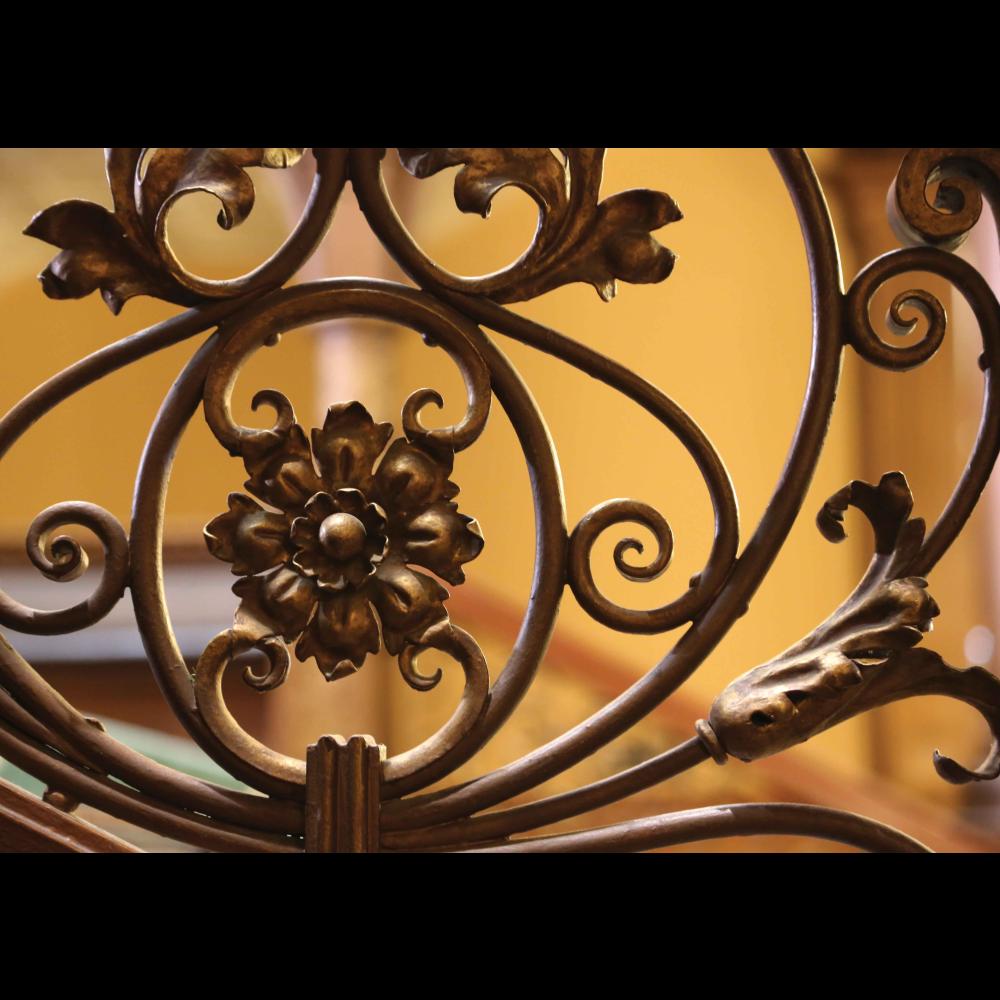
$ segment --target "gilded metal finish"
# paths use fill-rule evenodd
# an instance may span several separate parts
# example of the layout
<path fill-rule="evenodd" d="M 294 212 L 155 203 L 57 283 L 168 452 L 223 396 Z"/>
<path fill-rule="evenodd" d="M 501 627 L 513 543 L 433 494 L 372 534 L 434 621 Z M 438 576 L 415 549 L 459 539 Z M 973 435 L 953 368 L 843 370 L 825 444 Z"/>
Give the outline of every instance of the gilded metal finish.
<path fill-rule="evenodd" d="M 722 458 L 691 416 L 646 379 L 570 338 L 503 308 L 571 282 L 590 283 L 607 302 L 620 282 L 663 282 L 675 258 L 649 234 L 682 217 L 668 194 L 631 190 L 599 201 L 603 148 L 403 148 L 396 152 L 417 179 L 454 167 L 457 208 L 486 215 L 498 190 L 518 186 L 538 204 L 539 224 L 529 249 L 508 268 L 478 279 L 452 275 L 420 251 L 396 213 L 381 177 L 385 148 L 119 148 L 106 151 L 113 210 L 77 200 L 40 212 L 26 231 L 61 250 L 40 278 L 50 298 L 77 298 L 98 290 L 115 315 L 133 295 L 151 295 L 189 308 L 177 317 L 104 348 L 44 383 L 0 420 L 0 457 L 41 417 L 87 385 L 151 353 L 211 331 L 176 378 L 149 433 L 138 475 L 129 532 L 105 510 L 82 501 L 57 504 L 38 515 L 27 530 L 27 554 L 52 581 L 76 579 L 88 566 L 82 546 L 56 531 L 69 524 L 88 527 L 105 550 L 101 579 L 85 602 L 57 611 L 37 611 L 0 592 L 0 626 L 27 634 L 66 634 L 94 624 L 129 591 L 154 678 L 191 737 L 220 765 L 264 795 L 234 793 L 173 771 L 119 744 L 68 703 L 0 637 L 0 753 L 48 783 L 51 803 L 88 802 L 116 816 L 211 850 L 274 852 L 403 850 L 574 851 L 644 850 L 714 837 L 766 833 L 815 836 L 873 850 L 923 850 L 913 839 L 868 819 L 817 807 L 768 804 L 680 812 L 557 837 L 510 839 L 616 801 L 704 762 L 773 755 L 863 711 L 910 696 L 945 693 L 979 710 L 995 737 L 988 759 L 975 770 L 935 753 L 940 776 L 958 783 L 1000 776 L 1000 679 L 981 666 L 956 671 L 924 644 L 938 609 L 926 579 L 973 511 L 1000 452 L 1000 410 L 991 380 L 1000 356 L 1000 305 L 973 267 L 951 254 L 979 217 L 984 196 L 1000 208 L 1000 159 L 989 149 L 918 149 L 906 155 L 890 197 L 890 214 L 907 246 L 869 264 L 845 293 L 833 228 L 819 184 L 802 149 L 771 151 L 799 217 L 810 271 L 813 303 L 812 363 L 800 419 L 770 504 L 741 546 L 736 496 Z M 970 462 L 939 521 L 926 533 L 902 473 L 888 473 L 877 486 L 855 481 L 825 503 L 817 523 L 827 539 L 840 540 L 847 508 L 860 509 L 875 529 L 875 552 L 864 578 L 836 612 L 795 646 L 730 683 L 688 741 L 620 774 L 561 795 L 485 813 L 566 770 L 625 732 L 683 684 L 744 614 L 799 513 L 824 443 L 846 346 L 876 365 L 903 372 L 929 360 L 944 342 L 948 318 L 936 297 L 918 288 L 895 297 L 888 315 L 892 332 L 913 330 L 912 310 L 926 317 L 928 332 L 916 346 L 892 347 L 878 335 L 868 313 L 873 296 L 889 278 L 913 271 L 937 273 L 959 290 L 974 312 L 983 338 L 984 409 Z M 673 530 L 658 510 L 643 500 L 613 499 L 597 506 L 569 530 L 553 441 L 528 390 L 487 329 L 545 352 L 626 395 L 683 444 L 700 472 L 713 507 L 716 535 L 706 565 L 670 603 L 644 612 L 617 605 L 598 590 L 590 561 L 598 538 L 630 522 L 651 530 L 657 550 L 641 563 L 642 544 L 626 536 L 614 548 L 615 568 L 638 583 L 660 577 L 672 561 Z M 306 434 L 286 396 L 268 387 L 253 398 L 275 412 L 270 428 L 242 427 L 231 415 L 233 390 L 246 360 L 296 328 L 344 316 L 373 317 L 408 327 L 448 354 L 466 384 L 467 411 L 452 427 L 429 430 L 419 419 L 424 405 L 444 403 L 435 389 L 419 389 L 403 405 L 399 435 L 357 401 L 332 401 L 324 425 Z M 323 737 L 299 758 L 278 753 L 248 735 L 224 704 L 221 677 L 235 655 L 256 648 L 268 657 L 265 673 L 244 672 L 244 681 L 263 692 L 280 685 L 290 669 L 290 643 L 330 681 L 351 674 L 384 645 L 415 692 L 431 690 L 441 677 L 420 672 L 415 661 L 428 648 L 445 651 L 462 666 L 466 684 L 450 721 L 415 748 L 387 757 L 371 737 Z M 537 539 L 533 583 L 520 633 L 507 663 L 490 671 L 475 638 L 451 621 L 441 580 L 458 587 L 484 543 L 475 520 L 458 509 L 453 457 L 480 439 L 494 396 L 510 418 L 531 476 Z M 471 782 L 415 795 L 474 756 L 508 719 L 531 683 L 550 637 L 566 585 L 589 616 L 622 634 L 685 630 L 665 657 L 620 697 L 550 744 Z M 222 449 L 243 460 L 249 479 L 204 530 L 208 550 L 233 568 L 240 607 L 189 672 L 174 638 L 162 582 L 163 513 L 173 456 L 188 423 L 200 408 Z M 240 279 L 214 282 L 185 271 L 170 247 L 167 216 L 178 199 L 196 190 L 217 196 L 224 229 L 242 223 L 253 207 L 252 167 L 305 169 L 316 165 L 312 192 L 297 227 L 270 260 Z M 418 288 L 375 280 L 341 279 L 284 287 L 313 253 L 328 228 L 347 179 L 372 230 Z"/>

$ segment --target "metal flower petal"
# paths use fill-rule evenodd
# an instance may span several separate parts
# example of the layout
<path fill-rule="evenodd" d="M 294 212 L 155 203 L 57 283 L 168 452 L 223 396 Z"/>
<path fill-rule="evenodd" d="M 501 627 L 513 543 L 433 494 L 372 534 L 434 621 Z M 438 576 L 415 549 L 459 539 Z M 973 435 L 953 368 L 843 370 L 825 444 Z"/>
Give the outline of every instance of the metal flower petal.
<path fill-rule="evenodd" d="M 315 615 L 296 647 L 296 655 L 301 659 L 315 657 L 322 673 L 330 681 L 355 673 L 362 665 L 368 653 L 376 653 L 379 649 L 379 632 L 377 622 L 364 592 L 350 591 L 342 594 L 324 594 Z"/>
<path fill-rule="evenodd" d="M 397 439 L 389 448 L 375 475 L 376 499 L 388 510 L 407 512 L 420 510 L 440 500 L 449 500 L 458 493 L 458 487 L 448 479 L 452 469 L 452 459 L 444 450 L 435 451 L 428 445 Z"/>
<path fill-rule="evenodd" d="M 431 624 L 448 616 L 443 604 L 449 595 L 447 590 L 430 577 L 410 570 L 401 560 L 391 559 L 380 564 L 375 573 L 372 596 L 382 624 L 383 641 L 389 653 L 395 655 L 402 651 L 407 639 L 415 637 Z"/>
<path fill-rule="evenodd" d="M 375 461 L 384 449 L 392 434 L 392 425 L 388 423 L 376 423 L 364 406 L 356 402 L 334 404 L 329 408 L 323 428 L 312 431 L 313 450 L 325 484 L 331 490 L 352 486 L 366 493 L 371 490 L 372 472 Z"/>
<path fill-rule="evenodd" d="M 309 621 L 318 600 L 320 592 L 315 582 L 287 566 L 283 566 L 269 574 L 262 576 L 245 577 L 234 585 L 233 592 L 243 599 L 237 614 L 237 620 L 248 616 L 260 622 L 269 624 L 288 641 L 292 641 L 302 633 Z"/>
<path fill-rule="evenodd" d="M 193 192 L 209 193 L 220 201 L 218 224 L 228 230 L 246 220 L 253 207 L 255 199 L 254 184 L 244 168 L 257 166 L 279 168 L 291 166 L 301 158 L 305 148 L 228 148 L 195 147 L 191 148 L 159 148 L 150 156 L 141 182 L 139 206 L 140 216 L 151 232 L 161 221 L 161 216 L 180 197 Z"/>
<path fill-rule="evenodd" d="M 309 499 L 322 490 L 323 486 L 312 464 L 312 455 L 302 427 L 295 423 L 287 433 L 276 439 L 276 447 L 244 460 L 251 477 L 246 483 L 246 487 L 266 502 L 287 511 L 303 508 Z"/>
<path fill-rule="evenodd" d="M 433 504 L 406 521 L 403 551 L 404 559 L 429 569 L 447 582 L 458 585 L 466 580 L 461 565 L 479 556 L 485 543 L 476 519 L 459 513 L 455 503 L 442 501 Z"/>
<path fill-rule="evenodd" d="M 290 554 L 289 541 L 289 523 L 287 517 L 266 510 L 250 497 L 237 493 L 229 495 L 229 511 L 210 522 L 204 530 L 206 543 L 212 555 L 221 560 L 232 563 L 232 573 L 240 576 L 257 573 L 276 567 L 285 561 Z"/>

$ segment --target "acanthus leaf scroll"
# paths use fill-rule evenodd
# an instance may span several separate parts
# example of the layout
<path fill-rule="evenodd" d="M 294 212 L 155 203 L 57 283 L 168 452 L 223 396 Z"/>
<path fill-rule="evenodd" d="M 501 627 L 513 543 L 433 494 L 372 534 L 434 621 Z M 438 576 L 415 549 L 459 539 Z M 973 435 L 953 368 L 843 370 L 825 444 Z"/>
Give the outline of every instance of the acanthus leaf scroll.
<path fill-rule="evenodd" d="M 398 152 L 404 168 L 417 178 L 426 178 L 448 168 L 461 167 L 455 179 L 455 200 L 459 210 L 488 217 L 495 195 L 510 185 L 526 192 L 538 205 L 539 221 L 532 245 L 516 263 L 496 274 L 479 279 L 453 279 L 452 287 L 485 295 L 501 304 L 532 299 L 563 285 L 578 282 L 591 284 L 605 302 L 615 297 L 619 279 L 631 283 L 660 283 L 672 273 L 676 257 L 673 251 L 659 244 L 650 234 L 684 217 L 675 201 L 665 193 L 642 189 L 621 192 L 599 201 L 605 148 L 565 148 L 563 161 L 547 148 L 492 147 L 464 147 L 460 148 L 400 148 Z"/>
<path fill-rule="evenodd" d="M 844 539 L 843 518 L 848 506 L 863 511 L 875 532 L 875 554 L 863 579 L 845 602 L 811 634 L 769 662 L 755 668 L 733 681 L 712 704 L 707 726 L 702 720 L 697 729 L 714 757 L 722 760 L 718 750 L 747 762 L 770 756 L 803 742 L 846 719 L 888 703 L 917 695 L 946 695 L 975 707 L 988 722 L 994 741 L 984 764 L 972 770 L 934 751 L 934 765 L 941 778 L 956 784 L 1000 777 L 1000 679 L 979 665 L 960 670 L 947 665 L 938 653 L 920 646 L 941 610 L 928 591 L 928 581 L 908 572 L 924 541 L 925 521 L 908 518 L 914 501 L 902 473 L 886 473 L 877 487 L 857 480 L 832 496 L 816 518 L 821 532 L 832 542 Z"/>
<path fill-rule="evenodd" d="M 234 299 L 280 287 L 311 255 L 327 231 L 346 178 L 347 149 L 313 148 L 317 171 L 310 198 L 298 225 L 278 251 L 253 271 L 236 279 L 208 280 L 189 272 L 176 257 L 168 238 L 168 216 L 178 200 L 191 193 L 208 193 L 219 201 L 218 225 L 227 231 L 243 223 L 255 204 L 255 188 L 247 169 L 258 167 L 280 169 L 294 166 L 302 159 L 306 148 L 279 147 L 185 148 L 117 147 L 105 149 L 106 171 L 113 201 L 113 210 L 80 199 L 57 203 L 38 213 L 23 232 L 59 248 L 60 252 L 39 276 L 45 294 L 54 299 L 82 298 L 97 290 L 116 316 L 129 299 L 143 294 L 188 307 L 220 299 Z"/>

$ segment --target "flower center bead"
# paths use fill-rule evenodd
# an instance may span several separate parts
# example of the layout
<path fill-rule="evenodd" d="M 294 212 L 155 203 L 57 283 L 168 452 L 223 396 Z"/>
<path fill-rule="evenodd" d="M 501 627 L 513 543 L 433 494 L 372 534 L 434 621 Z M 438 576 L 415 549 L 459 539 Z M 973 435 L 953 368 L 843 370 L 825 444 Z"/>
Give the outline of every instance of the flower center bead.
<path fill-rule="evenodd" d="M 319 541 L 330 557 L 341 561 L 354 558 L 363 552 L 367 535 L 364 524 L 357 518 L 347 513 L 336 513 L 324 519 L 319 529 Z"/>

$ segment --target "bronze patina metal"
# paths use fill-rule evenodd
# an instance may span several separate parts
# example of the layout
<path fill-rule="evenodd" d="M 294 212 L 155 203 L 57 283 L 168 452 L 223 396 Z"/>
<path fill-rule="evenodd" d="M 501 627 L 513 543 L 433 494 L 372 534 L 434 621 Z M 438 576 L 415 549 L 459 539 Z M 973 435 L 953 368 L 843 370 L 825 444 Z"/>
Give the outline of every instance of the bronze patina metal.
<path fill-rule="evenodd" d="M 982 713 L 994 736 L 988 759 L 973 770 L 935 752 L 934 765 L 943 779 L 960 783 L 1000 776 L 1000 679 L 983 667 L 954 670 L 923 643 L 939 610 L 926 579 L 961 530 L 981 495 L 1000 451 L 1000 415 L 991 378 L 1000 358 L 1000 306 L 981 274 L 952 253 L 979 218 L 984 196 L 1000 209 L 1000 157 L 995 149 L 916 149 L 904 158 L 889 201 L 894 226 L 910 246 L 874 260 L 845 291 L 829 211 L 803 149 L 771 150 L 801 222 L 813 288 L 813 357 L 800 421 L 767 510 L 741 546 L 735 491 L 720 456 L 689 414 L 642 376 L 561 334 L 503 308 L 571 282 L 589 282 L 607 302 L 621 282 L 659 282 L 670 276 L 675 256 L 649 234 L 682 217 L 668 194 L 632 190 L 599 201 L 604 148 L 400 148 L 395 154 L 415 178 L 457 167 L 454 198 L 460 210 L 487 215 L 496 192 L 514 185 L 535 199 L 540 219 L 531 247 L 509 268 L 475 280 L 448 273 L 421 251 L 397 215 L 383 181 L 380 148 L 113 148 L 105 156 L 114 210 L 81 201 L 62 202 L 38 214 L 25 232 L 61 249 L 40 279 L 50 298 L 77 298 L 98 290 L 115 315 L 133 295 L 151 295 L 188 308 L 184 313 L 97 351 L 39 386 L 0 420 L 0 457 L 34 422 L 79 390 L 153 352 L 213 330 L 178 375 L 149 434 L 137 481 L 130 529 L 93 503 L 63 502 L 40 513 L 28 529 L 27 552 L 43 575 L 60 582 L 84 572 L 88 557 L 59 527 L 86 526 L 106 553 L 99 584 L 84 602 L 58 611 L 37 611 L 0 592 L 0 626 L 33 635 L 73 633 L 101 619 L 129 591 L 152 670 L 165 698 L 190 735 L 219 765 L 264 795 L 229 791 L 165 767 L 117 742 L 69 704 L 0 636 L 0 753 L 50 784 L 49 803 L 87 802 L 111 814 L 204 848 L 227 851 L 636 851 L 732 835 L 793 834 L 834 840 L 871 850 L 925 850 L 917 841 L 872 820 L 831 809 L 774 803 L 698 809 L 552 837 L 517 836 L 631 795 L 713 758 L 751 761 L 780 752 L 852 716 L 892 701 L 932 692 L 961 699 Z M 688 741 L 619 774 L 564 794 L 486 812 L 569 768 L 632 727 L 689 678 L 747 608 L 798 516 L 823 445 L 845 348 L 882 367 L 905 371 L 932 358 L 947 332 L 944 308 L 927 290 L 906 291 L 891 304 L 890 323 L 906 329 L 908 308 L 926 316 L 928 332 L 916 346 L 891 347 L 876 333 L 868 313 L 874 293 L 891 278 L 914 270 L 943 276 L 969 301 L 983 335 L 984 415 L 970 461 L 939 521 L 926 532 L 902 473 L 888 473 L 876 487 L 856 480 L 825 503 L 817 523 L 828 540 L 841 540 L 846 509 L 860 509 L 875 529 L 875 551 L 865 576 L 837 611 L 794 647 L 730 683 Z M 644 566 L 625 557 L 643 550 L 634 538 L 616 543 L 614 565 L 628 580 L 655 580 L 672 559 L 672 529 L 656 509 L 638 500 L 610 500 L 569 529 L 552 440 L 527 388 L 488 330 L 548 353 L 627 396 L 675 435 L 696 462 L 713 505 L 716 532 L 708 561 L 682 594 L 658 609 L 639 611 L 612 603 L 595 585 L 590 556 L 599 537 L 625 523 L 642 523 L 656 538 L 657 552 Z M 257 392 L 253 405 L 273 408 L 274 423 L 264 430 L 236 424 L 229 403 L 245 361 L 286 331 L 344 316 L 373 317 L 410 327 L 450 355 L 466 383 L 467 411 L 451 428 L 426 429 L 419 411 L 442 398 L 432 389 L 418 390 L 403 405 L 399 438 L 357 401 L 332 402 L 323 426 L 306 435 L 286 397 L 273 388 Z M 296 759 L 267 748 L 242 729 L 222 700 L 222 673 L 238 653 L 257 648 L 268 658 L 265 673 L 243 672 L 248 685 L 270 691 L 288 675 L 290 642 L 331 681 L 353 673 L 384 645 L 413 689 L 430 690 L 442 677 L 418 672 L 415 659 L 428 648 L 446 651 L 464 670 L 465 687 L 451 720 L 415 748 L 390 758 L 372 737 L 324 737 Z M 450 621 L 442 580 L 456 587 L 485 543 L 475 521 L 457 508 L 452 460 L 482 435 L 494 396 L 511 420 L 531 476 L 537 544 L 531 595 L 511 658 L 492 678 L 476 639 Z M 418 794 L 470 759 L 503 726 L 535 677 L 567 585 L 589 616 L 619 632 L 658 634 L 689 626 L 665 657 L 623 695 L 547 745 L 480 778 L 429 794 Z M 199 407 L 222 448 L 243 460 L 250 479 L 204 531 L 210 553 L 231 564 L 241 602 L 232 625 L 212 640 L 191 672 L 174 641 L 162 580 L 162 517 L 175 445 Z M 295 231 L 266 263 L 238 279 L 215 282 L 185 271 L 166 238 L 169 210 L 187 192 L 208 191 L 220 201 L 220 226 L 237 226 L 253 208 L 252 167 L 285 168 L 312 160 L 313 188 Z M 371 229 L 418 288 L 385 281 L 338 278 L 286 287 L 325 235 L 348 180 Z"/>
<path fill-rule="evenodd" d="M 701 722 L 698 730 L 717 756 L 720 749 L 747 762 L 780 752 L 849 717 L 891 701 L 919 694 L 945 694 L 965 701 L 982 711 L 994 735 L 993 749 L 984 767 L 972 771 L 935 752 L 934 764 L 941 777 L 958 784 L 1000 776 L 1000 678 L 979 666 L 960 671 L 947 666 L 936 653 L 918 647 L 941 611 L 927 590 L 927 580 L 907 573 L 924 540 L 925 526 L 921 519 L 908 520 L 913 498 L 901 473 L 889 473 L 876 488 L 857 480 L 826 502 L 818 518 L 820 530 L 834 542 L 844 538 L 843 514 L 849 504 L 865 512 L 875 529 L 876 551 L 867 573 L 844 604 L 806 638 L 770 662 L 738 678 L 714 701 L 708 723 Z"/>

